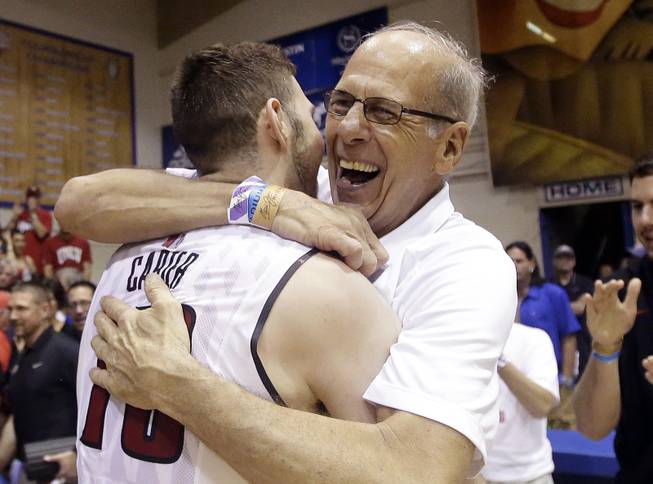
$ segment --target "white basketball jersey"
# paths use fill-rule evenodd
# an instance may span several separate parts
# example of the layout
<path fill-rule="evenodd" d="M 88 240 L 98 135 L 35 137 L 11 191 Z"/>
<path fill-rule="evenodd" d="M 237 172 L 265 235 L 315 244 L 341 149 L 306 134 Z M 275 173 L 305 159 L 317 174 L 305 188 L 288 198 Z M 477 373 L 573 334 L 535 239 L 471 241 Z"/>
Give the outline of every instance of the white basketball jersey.
<path fill-rule="evenodd" d="M 274 300 L 294 271 L 315 252 L 304 246 L 252 227 L 229 226 L 203 229 L 161 240 L 123 246 L 113 256 L 100 281 L 89 312 L 81 343 L 77 379 L 78 421 L 78 472 L 81 483 L 154 483 L 169 484 L 214 482 L 219 483 L 245 482 L 240 476 L 180 424 L 164 414 L 137 409 L 114 398 L 91 382 L 88 372 L 99 363 L 90 343 L 96 332 L 93 321 L 101 296 L 110 295 L 120 298 L 130 305 L 141 308 L 149 305 L 143 290 L 145 276 L 152 272 L 160 275 L 183 306 L 186 323 L 191 334 L 191 352 L 194 357 L 217 374 L 240 385 L 250 392 L 263 398 L 280 400 L 257 355 L 256 345 Z"/>

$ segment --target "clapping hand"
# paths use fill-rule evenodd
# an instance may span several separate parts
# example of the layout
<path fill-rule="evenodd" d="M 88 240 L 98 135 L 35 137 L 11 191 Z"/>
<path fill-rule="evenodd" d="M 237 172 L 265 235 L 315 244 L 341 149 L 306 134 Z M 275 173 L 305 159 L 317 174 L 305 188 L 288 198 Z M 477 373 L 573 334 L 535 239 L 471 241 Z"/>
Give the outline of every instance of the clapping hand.
<path fill-rule="evenodd" d="M 624 282 L 620 280 L 612 280 L 606 283 L 596 281 L 593 295 L 585 294 L 583 300 L 587 309 L 587 326 L 593 341 L 606 346 L 618 344 L 633 326 L 637 311 L 637 300 L 641 287 L 641 280 L 637 278 L 632 278 L 628 285 L 626 295 L 623 302 L 619 299 L 618 293 L 624 286 Z"/>

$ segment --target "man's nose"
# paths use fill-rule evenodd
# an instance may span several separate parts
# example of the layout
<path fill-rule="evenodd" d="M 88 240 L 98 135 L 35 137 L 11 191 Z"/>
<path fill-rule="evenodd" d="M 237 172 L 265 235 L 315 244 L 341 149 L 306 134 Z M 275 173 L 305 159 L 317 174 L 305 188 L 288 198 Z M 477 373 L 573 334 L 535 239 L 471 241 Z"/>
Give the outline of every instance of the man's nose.
<path fill-rule="evenodd" d="M 653 224 L 653 206 L 649 204 L 645 204 L 642 209 L 641 215 L 642 219 L 642 220 L 645 224 L 649 225 Z"/>
<path fill-rule="evenodd" d="M 341 120 L 338 126 L 338 133 L 346 145 L 347 144 L 356 144 L 366 142 L 370 140 L 371 132 L 371 128 L 368 121 L 365 117 L 364 112 L 364 104 L 357 100 L 351 107 L 345 116 Z"/>

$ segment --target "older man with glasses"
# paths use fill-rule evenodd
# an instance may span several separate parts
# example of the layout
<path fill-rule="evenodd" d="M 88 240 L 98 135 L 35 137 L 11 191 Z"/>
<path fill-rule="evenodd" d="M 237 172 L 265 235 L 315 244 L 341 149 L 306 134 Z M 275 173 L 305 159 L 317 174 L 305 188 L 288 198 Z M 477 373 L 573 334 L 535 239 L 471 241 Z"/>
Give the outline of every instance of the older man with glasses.
<path fill-rule="evenodd" d="M 109 363 L 106 370 L 93 370 L 92 379 L 125 401 L 148 394 L 155 407 L 180 421 L 236 469 L 259 476 L 262 482 L 457 482 L 479 470 L 485 460 L 486 446 L 498 422 L 496 365 L 512 323 L 516 309 L 515 270 L 498 240 L 454 211 L 445 179 L 459 161 L 476 118 L 484 73 L 459 44 L 442 34 L 409 22 L 384 28 L 366 40 L 352 56 L 336 89 L 326 95 L 330 191 L 336 203 L 354 204 L 356 208 L 331 207 L 296 192 L 286 191 L 275 202 L 267 224 L 274 232 L 326 250 L 338 250 L 349 264 L 373 275 L 374 285 L 389 300 L 404 326 L 383 368 L 362 397 L 376 408 L 377 424 L 346 422 L 276 406 L 251 395 L 198 365 L 165 327 L 177 323 L 178 304 L 163 290 L 152 301 L 154 310 L 145 315 L 112 298 L 103 300 L 102 308 L 119 326 L 105 325 L 94 345 L 100 358 Z M 149 173 L 134 178 L 131 171 L 118 170 L 69 181 L 57 206 L 57 216 L 68 229 L 103 241 L 160 236 L 196 227 L 226 223 L 228 206 L 249 199 L 240 188 Z M 75 201 L 95 192 L 91 208 L 78 212 Z M 370 227 L 390 253 L 390 263 L 377 272 L 377 262 L 385 262 L 386 254 L 370 231 Z M 89 213 L 103 221 L 89 224 Z M 138 354 L 138 364 L 123 356 Z M 362 226 L 360 214 L 370 223 Z"/>

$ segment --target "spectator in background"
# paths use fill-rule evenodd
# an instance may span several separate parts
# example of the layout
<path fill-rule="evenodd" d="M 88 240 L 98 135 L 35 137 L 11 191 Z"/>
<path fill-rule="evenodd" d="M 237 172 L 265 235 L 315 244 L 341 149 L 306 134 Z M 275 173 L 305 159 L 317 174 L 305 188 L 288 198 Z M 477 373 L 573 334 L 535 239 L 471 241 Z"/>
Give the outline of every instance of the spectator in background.
<path fill-rule="evenodd" d="M 10 231 L 17 231 L 25 234 L 25 255 L 31 257 L 34 262 L 37 274 L 41 274 L 43 270 L 42 257 L 42 246 L 49 236 L 52 229 L 52 216 L 50 212 L 40 207 L 41 191 L 38 186 L 30 186 L 26 191 L 26 198 L 24 208 L 17 204 L 14 207 L 13 215 L 8 225 Z"/>
<path fill-rule="evenodd" d="M 96 287 L 92 282 L 85 281 L 79 281 L 71 285 L 67 292 L 68 301 L 72 318 L 72 324 L 68 326 L 67 333 L 80 341 L 82 333 L 93 297 Z"/>
<path fill-rule="evenodd" d="M 4 386 L 8 372 L 9 367 L 9 363 L 11 359 L 12 351 L 11 339 L 6 331 L 9 327 L 10 321 L 10 313 L 9 308 L 10 294 L 9 292 L 0 290 L 0 368 L 1 372 L 0 381 L 0 386 Z"/>
<path fill-rule="evenodd" d="M 10 306 L 11 321 L 15 325 L 16 335 L 25 341 L 25 349 L 18 357 L 11 371 L 11 378 L 7 386 L 7 406 L 11 414 L 2 433 L 0 468 L 4 468 L 14 454 L 4 449 L 14 449 L 19 459 L 25 461 L 24 444 L 60 437 L 75 436 L 77 411 L 75 390 L 77 361 L 79 346 L 73 339 L 56 333 L 49 323 L 49 295 L 42 285 L 31 283 L 24 283 L 16 286 L 11 293 Z"/>
<path fill-rule="evenodd" d="M 74 269 L 82 275 L 82 278 L 88 280 L 91 276 L 91 264 L 92 262 L 90 249 L 88 241 L 78 237 L 68 232 L 63 231 L 52 237 L 45 242 L 43 253 L 44 275 L 49 278 L 57 278 L 67 290 L 66 283 L 70 278 L 66 276 L 61 278 L 60 274 L 62 269 L 67 268 Z"/>
<path fill-rule="evenodd" d="M 12 260 L 5 259 L 5 260 L 0 261 L 0 290 L 11 291 L 18 278 L 17 275 L 17 270 Z"/>
<path fill-rule="evenodd" d="M 592 439 L 601 439 L 617 428 L 614 443 L 615 452 L 620 468 L 615 480 L 618 484 L 649 484 L 653 481 L 653 388 L 647 377 L 653 382 L 653 323 L 653 194 L 653 154 L 637 159 L 630 173 L 631 187 L 631 214 L 636 236 L 645 248 L 645 255 L 632 264 L 609 276 L 609 282 L 595 284 L 593 296 L 586 296 L 588 328 L 592 337 L 592 354 L 584 373 L 575 390 L 574 401 L 578 430 Z"/>
<path fill-rule="evenodd" d="M 67 319 L 65 311 L 68 307 L 67 297 L 66 292 L 62 285 L 57 280 L 51 279 L 45 279 L 41 281 L 41 285 L 47 290 L 48 294 L 50 309 L 49 317 L 50 323 L 56 332 L 62 332 L 67 323 Z"/>
<path fill-rule="evenodd" d="M 3 234 L 0 231 L 0 261 L 5 260 L 8 256 L 8 245 Z"/>
<path fill-rule="evenodd" d="M 580 326 L 571 309 L 569 299 L 563 289 L 556 285 L 544 282 L 540 274 L 538 264 L 531 247 L 525 241 L 515 241 L 508 245 L 505 250 L 514 262 L 517 272 L 518 309 L 517 314 L 518 321 L 528 326 L 539 328 L 545 331 L 549 336 L 553 344 L 561 384 L 568 387 L 573 386 L 576 352 L 576 333 L 580 330 Z"/>
<path fill-rule="evenodd" d="M 577 346 L 579 354 L 579 376 L 583 371 L 589 358 L 591 350 L 591 339 L 586 326 L 585 309 L 584 299 L 581 297 L 586 293 L 592 293 L 594 285 L 592 280 L 588 277 L 575 272 L 576 261 L 574 249 L 568 245 L 561 245 L 554 250 L 553 264 L 555 275 L 554 282 L 561 286 L 566 292 L 571 304 L 571 308 L 581 327 L 581 331 L 577 332 Z"/>
<path fill-rule="evenodd" d="M 482 474 L 489 484 L 518 483 L 541 484 L 553 484 L 552 474 L 554 467 L 552 456 L 552 449 L 546 434 L 547 416 L 559 402 L 559 397 L 556 359 L 552 343 L 547 334 L 539 329 L 529 327 L 514 323 L 503 353 L 498 364 L 498 373 L 500 377 L 499 399 L 497 403 L 500 413 L 499 424 L 496 435 L 488 449 L 488 458 Z"/>
<path fill-rule="evenodd" d="M 26 254 L 26 236 L 21 232 L 14 230 L 11 237 L 12 243 L 13 260 L 17 271 L 17 277 L 19 281 L 27 282 L 37 275 L 37 269 L 34 261 L 32 257 Z"/>

